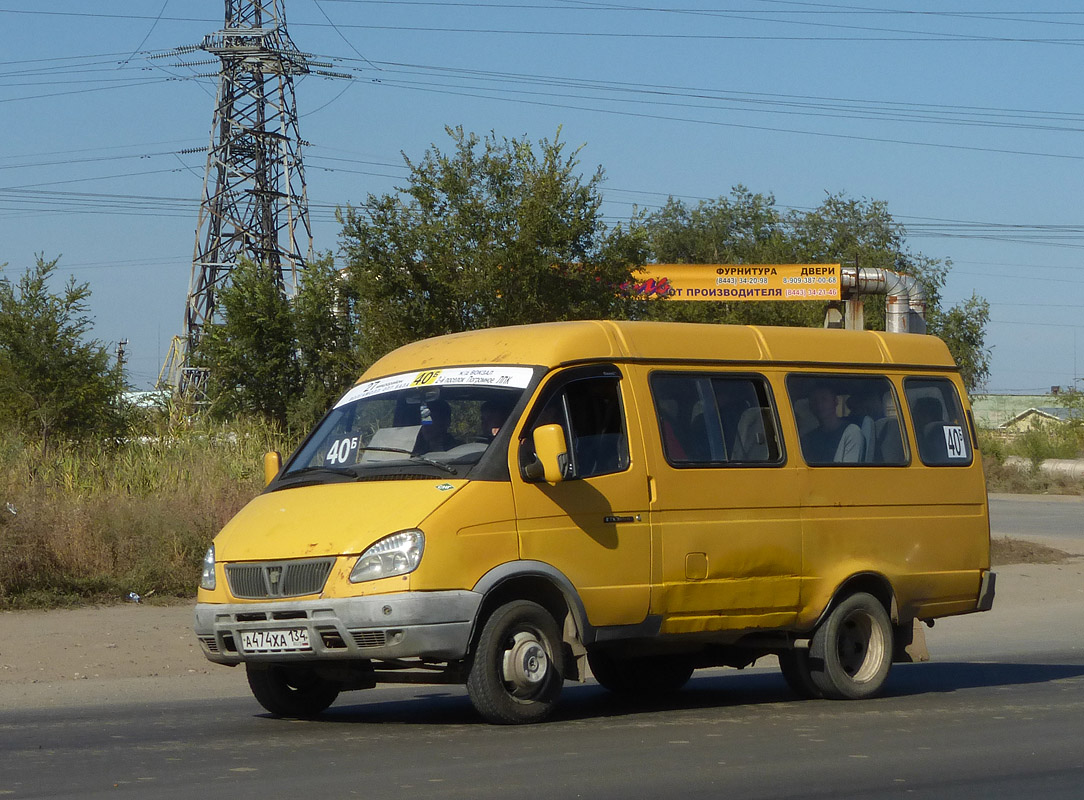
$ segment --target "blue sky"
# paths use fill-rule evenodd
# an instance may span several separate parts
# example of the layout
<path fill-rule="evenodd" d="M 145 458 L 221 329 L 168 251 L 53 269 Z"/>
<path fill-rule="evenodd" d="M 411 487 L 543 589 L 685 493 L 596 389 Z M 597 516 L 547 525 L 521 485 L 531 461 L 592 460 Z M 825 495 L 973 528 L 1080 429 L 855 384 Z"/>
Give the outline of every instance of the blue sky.
<path fill-rule="evenodd" d="M 776 0 L 677 0 L 673 2 L 542 0 L 423 2 L 416 0 L 284 0 L 291 37 L 299 48 L 354 76 L 351 80 L 307 76 L 296 85 L 316 248 L 338 251 L 333 209 L 403 184 L 402 153 L 419 157 L 431 143 L 446 146 L 445 124 L 499 136 L 560 137 L 580 151 L 584 171 L 605 167 L 605 217 L 615 223 L 672 195 L 693 202 L 726 194 L 737 184 L 774 196 L 781 207 L 812 208 L 830 192 L 883 200 L 907 229 L 910 249 L 954 263 L 944 295 L 949 304 L 978 293 L 991 302 L 992 391 L 1037 392 L 1084 377 L 1084 226 L 1079 205 L 1084 167 L 1084 87 L 1078 79 L 1084 50 L 1084 11 L 1075 2 L 943 2 L 838 4 Z M 205 158 L 197 150 L 208 145 L 215 90 L 214 65 L 187 67 L 165 53 L 221 28 L 225 4 L 208 0 L 0 1 L 0 262 L 10 278 L 32 263 L 35 252 L 60 257 L 60 272 L 91 284 L 96 337 L 111 343 L 127 338 L 131 380 L 143 388 L 154 382 L 173 335 L 181 333 Z"/>

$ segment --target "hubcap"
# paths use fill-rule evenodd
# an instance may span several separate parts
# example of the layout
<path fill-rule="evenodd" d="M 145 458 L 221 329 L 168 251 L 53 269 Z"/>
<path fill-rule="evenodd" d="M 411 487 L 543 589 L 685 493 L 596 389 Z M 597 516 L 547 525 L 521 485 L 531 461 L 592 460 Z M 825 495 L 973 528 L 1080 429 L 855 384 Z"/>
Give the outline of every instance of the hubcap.
<path fill-rule="evenodd" d="M 503 678 L 516 696 L 527 696 L 537 689 L 546 677 L 549 665 L 549 657 L 543 644 L 535 634 L 521 630 L 513 636 L 503 659 Z"/>
<path fill-rule="evenodd" d="M 840 664 L 846 674 L 859 683 L 868 681 L 876 674 L 880 667 L 885 653 L 885 642 L 878 627 L 866 613 L 856 612 L 842 622 L 838 642 L 838 652 Z"/>

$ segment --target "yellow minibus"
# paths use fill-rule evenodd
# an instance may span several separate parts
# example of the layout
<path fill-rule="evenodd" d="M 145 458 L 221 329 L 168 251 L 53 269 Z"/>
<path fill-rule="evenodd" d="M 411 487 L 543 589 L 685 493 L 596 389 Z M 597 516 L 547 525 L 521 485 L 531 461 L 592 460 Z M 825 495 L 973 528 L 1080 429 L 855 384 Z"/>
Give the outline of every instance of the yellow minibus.
<path fill-rule="evenodd" d="M 480 716 L 493 723 L 533 723 L 549 716 L 566 681 L 593 677 L 609 691 L 638 695 L 678 690 L 698 668 L 746 666 L 774 654 L 789 686 L 801 696 L 861 700 L 881 691 L 892 664 L 922 648 L 917 621 L 987 610 L 993 605 L 987 496 L 966 392 L 944 342 L 929 336 L 853 331 L 643 322 L 579 321 L 482 330 L 439 337 L 404 346 L 379 360 L 347 391 L 284 464 L 276 453 L 266 458 L 267 488 L 222 529 L 205 555 L 194 629 L 208 660 L 245 667 L 254 698 L 274 716 L 315 717 L 345 691 L 396 683 L 463 683 Z"/>

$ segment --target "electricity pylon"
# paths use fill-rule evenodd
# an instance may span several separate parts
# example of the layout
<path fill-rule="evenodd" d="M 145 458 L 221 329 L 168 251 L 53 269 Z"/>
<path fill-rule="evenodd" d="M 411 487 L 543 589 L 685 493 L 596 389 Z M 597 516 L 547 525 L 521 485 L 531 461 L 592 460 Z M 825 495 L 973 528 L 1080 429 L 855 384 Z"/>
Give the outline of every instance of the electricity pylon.
<path fill-rule="evenodd" d="M 188 363 L 207 325 L 215 319 L 217 295 L 243 256 L 273 270 L 282 289 L 289 297 L 296 291 L 298 274 L 312 258 L 313 246 L 302 157 L 303 141 L 300 136 L 293 83 L 294 77 L 314 73 L 332 77 L 351 77 L 313 68 L 332 66 L 314 61 L 294 45 L 287 32 L 283 0 L 225 0 L 225 28 L 206 36 L 200 45 L 175 49 L 173 55 L 187 55 L 201 49 L 219 59 L 218 87 L 184 321 L 184 334 L 172 363 L 163 369 L 169 383 L 187 394 L 199 394 L 206 382 L 207 372 Z"/>

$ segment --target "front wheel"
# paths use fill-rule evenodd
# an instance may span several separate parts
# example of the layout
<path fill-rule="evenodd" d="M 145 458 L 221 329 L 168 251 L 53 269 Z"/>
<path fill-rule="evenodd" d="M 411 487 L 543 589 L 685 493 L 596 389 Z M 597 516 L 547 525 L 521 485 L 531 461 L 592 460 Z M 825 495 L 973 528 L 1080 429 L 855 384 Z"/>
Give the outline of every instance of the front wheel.
<path fill-rule="evenodd" d="M 246 669 L 249 686 L 254 696 L 263 708 L 272 714 L 281 717 L 308 718 L 315 717 L 331 705 L 340 693 L 339 685 L 318 676 L 311 667 L 294 667 L 246 663 Z"/>
<path fill-rule="evenodd" d="M 884 607 L 875 597 L 865 593 L 856 593 L 840 602 L 813 635 L 809 648 L 810 672 L 813 682 L 827 699 L 864 699 L 876 695 L 884 685 L 891 667 L 893 651 L 893 636 L 891 623 Z"/>
<path fill-rule="evenodd" d="M 563 686 L 563 655 L 560 636 L 555 620 L 543 607 L 530 601 L 518 600 L 499 607 L 486 621 L 474 652 L 468 675 L 467 688 L 472 704 L 487 721 L 498 724 L 521 724 L 543 721 L 552 711 Z"/>

